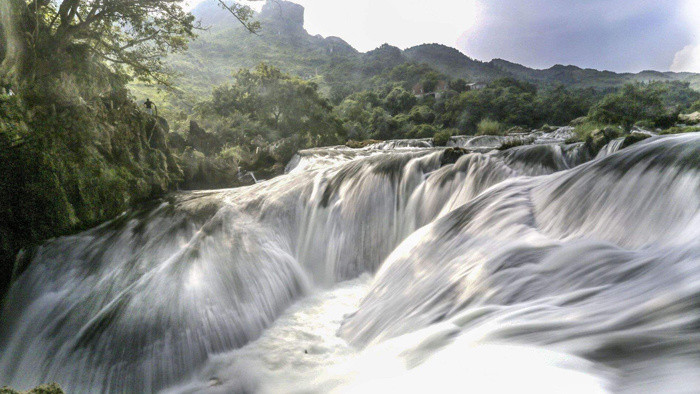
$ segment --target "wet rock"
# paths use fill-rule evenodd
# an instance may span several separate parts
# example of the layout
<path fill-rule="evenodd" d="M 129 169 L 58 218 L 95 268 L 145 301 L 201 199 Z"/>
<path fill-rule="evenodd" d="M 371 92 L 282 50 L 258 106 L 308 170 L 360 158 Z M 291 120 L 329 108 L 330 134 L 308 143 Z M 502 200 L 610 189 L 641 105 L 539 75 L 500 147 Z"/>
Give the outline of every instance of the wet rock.
<path fill-rule="evenodd" d="M 278 163 L 285 163 L 289 162 L 294 155 L 298 150 L 300 145 L 300 141 L 292 137 L 288 137 L 280 140 L 273 143 L 268 149 L 270 156 Z"/>
<path fill-rule="evenodd" d="M 65 392 L 61 389 L 59 385 L 55 383 L 51 383 L 38 386 L 30 390 L 26 391 L 18 391 L 6 386 L 0 388 L 0 394 L 64 394 Z"/>
<path fill-rule="evenodd" d="M 638 133 L 634 133 L 627 135 L 624 139 L 619 149 L 623 149 L 629 146 L 646 139 L 652 137 L 648 134 Z"/>
<path fill-rule="evenodd" d="M 545 124 L 547 125 L 542 126 L 539 130 L 544 132 L 547 133 L 555 131 L 559 128 L 558 127 L 549 125 Z"/>
<path fill-rule="evenodd" d="M 595 155 L 607 144 L 620 136 L 620 131 L 612 127 L 604 127 L 606 128 L 598 129 L 594 130 L 586 140 L 585 142 L 591 154 L 591 155 Z"/>
<path fill-rule="evenodd" d="M 441 165 L 453 164 L 462 156 L 470 152 L 463 148 L 456 147 L 452 147 L 444 150 L 441 159 Z"/>
<path fill-rule="evenodd" d="M 588 118 L 587 116 L 583 116 L 573 120 L 569 123 L 571 126 L 575 126 L 583 124 L 588 122 Z"/>
<path fill-rule="evenodd" d="M 346 142 L 346 146 L 350 148 L 363 148 L 370 145 L 380 143 L 384 141 L 378 140 L 369 139 L 367 140 L 360 141 L 350 140 Z"/>
<path fill-rule="evenodd" d="M 199 126 L 197 122 L 192 120 L 190 123 L 187 139 L 187 144 L 197 150 L 207 155 L 212 155 L 217 154 L 222 144 L 217 136 L 211 133 L 207 133 L 204 129 Z"/>
<path fill-rule="evenodd" d="M 174 132 L 168 134 L 168 143 L 170 147 L 179 151 L 183 151 L 186 147 L 187 143 L 184 137 L 179 133 Z"/>
<path fill-rule="evenodd" d="M 180 162 L 184 175 L 184 181 L 180 186 L 184 189 L 194 190 L 195 189 L 209 189 L 226 188 L 238 186 L 242 184 L 239 178 L 238 163 L 232 158 L 210 157 L 188 146 L 180 157 Z"/>

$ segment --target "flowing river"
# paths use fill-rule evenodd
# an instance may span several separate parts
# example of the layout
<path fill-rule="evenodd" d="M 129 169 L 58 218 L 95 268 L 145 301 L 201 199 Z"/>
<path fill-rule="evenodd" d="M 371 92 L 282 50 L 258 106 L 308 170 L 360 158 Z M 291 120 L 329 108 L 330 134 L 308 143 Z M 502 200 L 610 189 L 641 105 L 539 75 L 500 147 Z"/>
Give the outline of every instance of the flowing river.
<path fill-rule="evenodd" d="M 178 193 L 80 234 L 53 239 L 22 256 L 28 266 L 7 294 L 0 322 L 0 383 L 24 389 L 55 380 L 68 392 L 428 392 L 492 392 L 583 393 L 698 392 L 700 388 L 700 134 L 653 137 L 623 149 L 614 140 L 593 159 L 582 144 L 564 144 L 570 128 L 523 136 L 529 144 L 496 151 L 504 137 L 453 137 L 448 148 L 434 148 L 428 140 L 391 141 L 359 149 L 332 147 L 301 151 L 288 165 L 285 175 L 244 188 Z"/>

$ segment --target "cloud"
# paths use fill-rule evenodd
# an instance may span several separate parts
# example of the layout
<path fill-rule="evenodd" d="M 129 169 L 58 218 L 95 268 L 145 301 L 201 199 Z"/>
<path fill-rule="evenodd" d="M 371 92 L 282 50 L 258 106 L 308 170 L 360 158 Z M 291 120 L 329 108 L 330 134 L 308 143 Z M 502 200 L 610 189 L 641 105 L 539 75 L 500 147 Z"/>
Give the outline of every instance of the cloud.
<path fill-rule="evenodd" d="M 425 43 L 438 42 L 455 47 L 458 36 L 476 22 L 477 12 L 477 0 L 351 0 L 292 0 L 306 7 L 305 17 L 307 30 L 313 34 L 339 36 L 361 51 L 372 50 L 385 42 L 403 48 Z"/>
<path fill-rule="evenodd" d="M 556 64 L 575 64 L 579 66 L 618 71 L 640 71 L 644 69 L 668 70 L 680 51 L 693 43 L 692 25 L 683 15 L 688 1 L 698 3 L 694 0 L 666 0 L 662 2 L 647 0 L 586 0 L 511 0 L 507 2 L 488 0 L 481 0 L 483 17 L 474 28 L 466 31 L 458 41 L 458 47 L 469 55 L 482 60 L 501 58 L 539 68 L 546 68 Z M 684 61 L 684 54 L 679 54 L 679 61 Z"/>
<path fill-rule="evenodd" d="M 402 48 L 434 42 L 456 47 L 471 57 L 482 60 L 500 58 L 539 68 L 547 68 L 555 64 L 574 64 L 579 66 L 616 71 L 639 71 L 647 69 L 700 72 L 700 0 L 405 0 L 290 0 L 305 6 L 306 29 L 311 33 L 327 36 L 339 36 L 361 51 L 371 50 L 386 42 Z M 262 1 L 244 2 L 259 9 Z M 201 0 L 182 0 L 191 5 Z"/>
<path fill-rule="evenodd" d="M 688 71 L 700 73 L 700 3 L 696 0 L 686 0 L 682 12 L 682 18 L 690 25 L 693 38 L 693 43 L 686 46 L 675 54 L 670 69 L 673 71 Z"/>
<path fill-rule="evenodd" d="M 700 72 L 700 45 L 688 45 L 675 54 L 670 70 L 679 72 L 683 71 Z"/>

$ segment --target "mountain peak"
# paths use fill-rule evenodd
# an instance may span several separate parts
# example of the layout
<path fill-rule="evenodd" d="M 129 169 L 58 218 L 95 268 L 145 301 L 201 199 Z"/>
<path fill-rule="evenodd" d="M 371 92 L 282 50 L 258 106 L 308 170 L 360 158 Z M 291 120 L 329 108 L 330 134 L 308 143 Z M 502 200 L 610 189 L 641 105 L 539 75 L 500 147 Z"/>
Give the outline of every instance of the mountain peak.
<path fill-rule="evenodd" d="M 281 0 L 268 0 L 264 5 L 258 17 L 260 19 L 274 22 L 303 29 L 304 23 L 304 16 L 305 10 L 303 6 L 292 2 Z"/>
<path fill-rule="evenodd" d="M 305 10 L 303 6 L 292 2 L 281 0 L 267 0 L 260 12 L 255 14 L 255 19 L 261 21 L 264 29 L 268 27 L 275 27 L 271 30 L 278 32 L 300 32 L 304 30 L 304 16 Z M 197 5 L 191 12 L 195 17 L 201 21 L 203 26 L 219 28 L 230 26 L 238 26 L 232 15 L 221 7 L 216 0 L 205 0 Z"/>

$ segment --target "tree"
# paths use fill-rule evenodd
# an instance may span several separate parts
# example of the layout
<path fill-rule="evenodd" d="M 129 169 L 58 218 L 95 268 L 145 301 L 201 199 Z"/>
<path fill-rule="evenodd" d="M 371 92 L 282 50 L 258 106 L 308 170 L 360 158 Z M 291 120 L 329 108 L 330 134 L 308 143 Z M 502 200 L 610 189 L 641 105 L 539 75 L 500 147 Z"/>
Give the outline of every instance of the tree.
<path fill-rule="evenodd" d="M 243 69 L 234 74 L 234 83 L 214 88 L 211 100 L 198 104 L 198 110 L 203 117 L 215 116 L 227 118 L 243 115 L 262 125 L 273 133 L 263 136 L 269 143 L 279 138 L 294 137 L 301 137 L 308 146 L 315 146 L 342 142 L 345 133 L 339 120 L 334 116 L 332 107 L 328 101 L 319 95 L 317 84 L 282 73 L 278 68 L 262 64 L 251 70 Z"/>
<path fill-rule="evenodd" d="M 77 55 L 80 61 L 98 60 L 108 67 L 111 72 L 148 81 L 155 81 L 167 85 L 169 73 L 162 59 L 166 54 L 186 49 L 188 41 L 194 37 L 198 26 L 193 16 L 183 10 L 180 0 L 2 0 L 0 7 L 0 22 L 3 26 L 5 55 L 0 66 L 0 77 L 17 85 L 27 82 L 34 82 L 62 71 L 61 66 L 66 60 Z M 218 0 L 251 31 L 260 27 L 255 22 L 251 22 L 252 11 L 247 7 L 229 6 Z"/>
<path fill-rule="evenodd" d="M 653 84 L 649 85 L 639 83 L 626 85 L 617 92 L 607 95 L 599 102 L 591 108 L 589 116 L 592 120 L 604 123 L 620 124 L 627 129 L 630 129 L 635 122 L 645 120 L 656 122 L 666 114 L 666 110 L 663 104 L 662 95 L 664 87 L 660 85 Z"/>
<path fill-rule="evenodd" d="M 407 112 L 416 104 L 417 100 L 415 96 L 401 87 L 394 87 L 385 98 L 385 105 L 386 109 L 390 111 L 393 116 L 400 113 Z"/>

